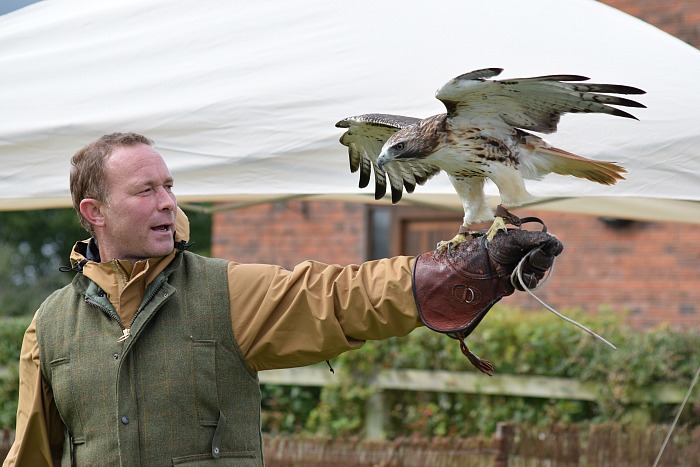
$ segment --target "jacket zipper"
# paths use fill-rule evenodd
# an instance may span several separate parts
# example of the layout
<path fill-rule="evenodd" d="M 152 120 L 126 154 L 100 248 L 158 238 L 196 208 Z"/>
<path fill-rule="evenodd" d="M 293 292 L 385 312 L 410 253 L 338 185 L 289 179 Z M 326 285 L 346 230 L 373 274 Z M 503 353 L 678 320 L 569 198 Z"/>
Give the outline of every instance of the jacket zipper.
<path fill-rule="evenodd" d="M 152 291 L 146 298 L 135 314 L 131 321 L 129 328 L 125 327 L 117 314 L 113 312 L 108 308 L 95 301 L 86 295 L 84 300 L 88 303 L 100 309 L 117 322 L 123 334 L 119 337 L 118 342 L 123 342 L 130 337 L 131 334 L 130 329 L 138 316 L 145 307 L 162 287 L 165 280 L 162 280 Z"/>
<path fill-rule="evenodd" d="M 117 322 L 119 326 L 122 331 L 122 335 L 118 340 L 118 342 L 122 342 L 127 339 L 130 335 L 130 330 L 125 327 L 116 313 L 113 313 L 110 309 L 95 301 L 88 296 L 84 297 L 86 302 L 100 309 Z"/>
<path fill-rule="evenodd" d="M 128 328 L 126 328 L 120 324 L 122 328 L 123 335 L 118 339 L 118 342 L 123 342 L 130 337 L 131 333 L 130 330 L 134 323 L 136 319 L 145 307 L 152 299 L 157 293 L 160 289 L 165 281 L 161 281 L 161 283 L 156 287 L 153 290 L 146 298 L 143 302 L 143 305 L 139 307 L 137 311 L 134 315 Z"/>
<path fill-rule="evenodd" d="M 142 304 L 134 315 L 130 324 L 130 328 L 132 326 L 136 319 L 145 307 L 153 298 L 164 284 L 165 280 L 162 280 L 143 301 L 143 306 Z"/>

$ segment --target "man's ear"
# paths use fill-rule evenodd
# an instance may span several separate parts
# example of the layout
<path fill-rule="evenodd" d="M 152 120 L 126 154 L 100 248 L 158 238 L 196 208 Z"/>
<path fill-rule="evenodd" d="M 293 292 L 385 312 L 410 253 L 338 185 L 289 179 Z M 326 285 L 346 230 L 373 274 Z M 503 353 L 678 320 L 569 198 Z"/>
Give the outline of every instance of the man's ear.
<path fill-rule="evenodd" d="M 80 214 L 92 225 L 98 227 L 104 226 L 104 216 L 103 212 L 104 204 L 96 199 L 90 198 L 85 198 L 80 203 Z"/>

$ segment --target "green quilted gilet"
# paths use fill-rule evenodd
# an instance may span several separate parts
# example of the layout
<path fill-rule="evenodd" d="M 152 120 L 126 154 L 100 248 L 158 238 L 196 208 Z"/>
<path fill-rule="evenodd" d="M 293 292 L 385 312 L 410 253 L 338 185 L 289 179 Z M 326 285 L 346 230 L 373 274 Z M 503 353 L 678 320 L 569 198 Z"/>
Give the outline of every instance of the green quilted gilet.
<path fill-rule="evenodd" d="M 263 466 L 260 426 L 260 392 L 257 374 L 246 364 L 232 333 L 229 306 L 227 262 L 184 252 L 179 254 L 159 277 L 148 288 L 126 339 L 120 340 L 121 328 L 113 308 L 97 285 L 79 273 L 72 284 L 56 292 L 45 301 L 37 314 L 37 332 L 43 376 L 51 385 L 59 412 L 66 427 L 62 465 L 119 465 L 123 466 L 216 465 Z"/>

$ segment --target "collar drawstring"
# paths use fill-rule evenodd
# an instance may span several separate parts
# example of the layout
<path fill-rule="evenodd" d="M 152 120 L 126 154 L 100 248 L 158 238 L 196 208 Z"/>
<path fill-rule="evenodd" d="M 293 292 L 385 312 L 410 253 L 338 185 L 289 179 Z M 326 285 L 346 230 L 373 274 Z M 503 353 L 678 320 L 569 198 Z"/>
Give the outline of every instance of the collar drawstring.
<path fill-rule="evenodd" d="M 185 240 L 180 240 L 182 241 L 176 242 L 174 243 L 174 247 L 180 251 L 184 251 L 190 248 L 194 243 L 194 242 L 187 243 Z"/>
<path fill-rule="evenodd" d="M 89 261 L 86 259 L 84 259 L 80 261 L 75 263 L 70 266 L 63 266 L 59 267 L 59 271 L 62 272 L 82 272 L 84 265 Z"/>

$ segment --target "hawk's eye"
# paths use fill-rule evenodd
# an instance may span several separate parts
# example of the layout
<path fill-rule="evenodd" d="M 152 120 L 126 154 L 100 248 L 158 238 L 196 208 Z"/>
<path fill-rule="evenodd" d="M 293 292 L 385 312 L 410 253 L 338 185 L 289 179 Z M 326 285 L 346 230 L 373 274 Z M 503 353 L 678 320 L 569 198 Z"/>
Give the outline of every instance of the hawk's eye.
<path fill-rule="evenodd" d="M 401 142 L 396 144 L 392 147 L 397 151 L 399 151 L 399 152 L 404 150 L 404 146 L 405 146 L 403 142 Z"/>

